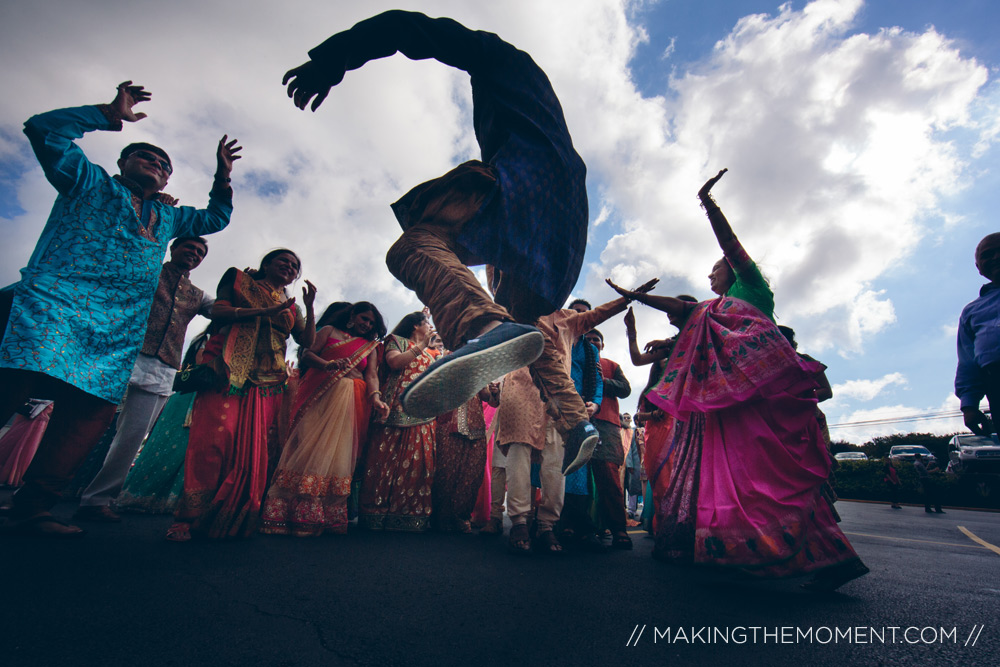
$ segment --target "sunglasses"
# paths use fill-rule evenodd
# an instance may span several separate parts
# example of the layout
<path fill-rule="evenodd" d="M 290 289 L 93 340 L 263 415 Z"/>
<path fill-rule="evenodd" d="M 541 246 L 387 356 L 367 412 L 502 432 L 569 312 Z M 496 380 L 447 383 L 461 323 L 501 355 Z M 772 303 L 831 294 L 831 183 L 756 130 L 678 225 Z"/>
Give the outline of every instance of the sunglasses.
<path fill-rule="evenodd" d="M 145 161 L 156 164 L 168 175 L 172 173 L 172 167 L 170 162 L 150 152 L 141 149 L 133 152 L 131 155 L 136 156 Z"/>

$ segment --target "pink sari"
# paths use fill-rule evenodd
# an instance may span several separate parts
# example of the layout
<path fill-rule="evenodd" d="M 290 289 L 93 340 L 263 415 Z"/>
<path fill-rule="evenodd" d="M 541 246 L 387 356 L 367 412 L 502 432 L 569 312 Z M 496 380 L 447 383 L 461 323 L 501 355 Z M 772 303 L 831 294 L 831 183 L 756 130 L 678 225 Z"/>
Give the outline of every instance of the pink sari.
<path fill-rule="evenodd" d="M 486 461 L 483 481 L 479 489 L 472 518 L 473 524 L 484 525 L 490 518 L 492 499 L 491 495 L 492 475 L 492 466 L 493 448 L 497 430 L 491 428 L 497 408 L 483 402 L 484 418 L 487 432 Z"/>
<path fill-rule="evenodd" d="M 740 567 L 765 577 L 794 576 L 859 559 L 819 493 L 831 470 L 815 414 L 816 400 L 800 398 L 804 390 L 815 386 L 808 362 L 802 362 L 769 318 L 751 305 L 729 296 L 697 304 L 679 337 L 662 380 L 645 397 L 677 419 L 665 457 L 658 457 L 669 470 L 668 486 L 657 507 L 656 556 L 670 560 Z"/>
<path fill-rule="evenodd" d="M 292 413 L 289 437 L 286 442 L 264 504 L 260 532 L 270 534 L 289 534 L 299 536 L 316 536 L 325 533 L 346 533 L 348 524 L 347 506 L 359 445 L 366 435 L 370 409 L 364 378 L 346 378 L 351 369 L 365 370 L 368 356 L 379 343 L 359 338 L 340 340 L 329 338 L 320 355 L 325 360 L 347 359 L 347 367 L 333 371 L 310 368 L 302 375 Z"/>
<path fill-rule="evenodd" d="M 30 418 L 20 414 L 15 416 L 13 424 L 0 441 L 0 484 L 16 487 L 21 485 L 23 476 L 31 462 L 38 448 L 47 427 L 54 405 L 51 401 L 36 417 Z"/>

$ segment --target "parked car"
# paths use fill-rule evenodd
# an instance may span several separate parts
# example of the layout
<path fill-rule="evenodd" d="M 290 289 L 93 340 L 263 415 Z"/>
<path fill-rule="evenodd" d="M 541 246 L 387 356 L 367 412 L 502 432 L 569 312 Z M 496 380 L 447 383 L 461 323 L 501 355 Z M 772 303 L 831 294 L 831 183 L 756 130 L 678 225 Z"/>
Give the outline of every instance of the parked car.
<path fill-rule="evenodd" d="M 993 438 L 968 434 L 953 436 L 948 445 L 949 467 L 956 472 L 1000 472 L 1000 445 Z"/>
<path fill-rule="evenodd" d="M 868 460 L 868 456 L 862 452 L 841 452 L 834 455 L 834 458 L 839 461 L 851 461 Z"/>
<path fill-rule="evenodd" d="M 897 445 L 890 448 L 889 458 L 897 462 L 911 462 L 915 460 L 915 455 L 919 453 L 924 458 L 925 462 L 936 461 L 935 456 L 926 447 L 919 445 Z"/>

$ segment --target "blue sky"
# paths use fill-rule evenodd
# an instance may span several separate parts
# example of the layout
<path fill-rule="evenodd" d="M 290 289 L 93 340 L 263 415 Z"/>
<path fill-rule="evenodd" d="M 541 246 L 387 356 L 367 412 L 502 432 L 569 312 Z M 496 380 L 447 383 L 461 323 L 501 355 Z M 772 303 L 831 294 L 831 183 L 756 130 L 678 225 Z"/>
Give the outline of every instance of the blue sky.
<path fill-rule="evenodd" d="M 213 237 L 208 259 L 192 278 L 210 290 L 227 266 L 247 266 L 276 245 L 301 250 L 306 276 L 320 287 L 320 304 L 340 299 L 374 301 L 391 323 L 420 305 L 384 268 L 383 256 L 399 231 L 386 206 L 411 186 L 477 154 L 470 126 L 468 77 L 444 66 L 391 57 L 349 75 L 316 114 L 295 111 L 281 90 L 280 76 L 327 36 L 385 8 L 398 7 L 454 17 L 472 27 L 492 31 L 532 54 L 548 73 L 562 101 L 576 146 L 587 163 L 592 225 L 586 265 L 574 294 L 598 303 L 612 298 L 603 277 L 637 283 L 656 274 L 664 293 L 688 292 L 709 299 L 707 273 L 719 252 L 694 195 L 702 182 L 722 167 L 731 168 L 715 192 L 741 240 L 773 282 L 778 319 L 799 331 L 800 348 L 827 363 L 836 398 L 825 405 L 831 424 L 953 411 L 954 329 L 960 311 L 982 284 L 971 260 L 977 239 L 997 229 L 1000 41 L 993 34 L 999 11 L 987 1 L 836 0 L 779 2 L 559 0 L 480 3 L 444 0 L 421 2 L 297 2 L 288 9 L 266 1 L 154 3 L 119 0 L 87 4 L 42 0 L 0 5 L 0 54 L 9 66 L 0 73 L 2 89 L 15 92 L 0 100 L 0 220 L 6 231 L 0 281 L 11 283 L 30 253 L 53 198 L 19 128 L 29 115 L 52 108 L 111 100 L 116 83 L 131 78 L 153 92 L 147 119 L 118 134 L 94 133 L 80 142 L 93 161 L 111 168 L 123 142 L 146 140 L 166 147 L 176 167 L 167 190 L 186 203 L 203 204 L 211 175 L 215 142 L 224 132 L 242 139 L 246 157 L 235 168 L 236 212 L 231 228 Z M 956 431 L 959 419 L 834 429 L 834 436 L 859 441 L 876 434 L 913 430 Z M 634 385 L 643 386 L 646 370 L 629 367 L 621 321 L 604 324 L 608 356 L 622 363 Z M 641 339 L 670 335 L 665 318 L 643 309 L 637 314 Z"/>

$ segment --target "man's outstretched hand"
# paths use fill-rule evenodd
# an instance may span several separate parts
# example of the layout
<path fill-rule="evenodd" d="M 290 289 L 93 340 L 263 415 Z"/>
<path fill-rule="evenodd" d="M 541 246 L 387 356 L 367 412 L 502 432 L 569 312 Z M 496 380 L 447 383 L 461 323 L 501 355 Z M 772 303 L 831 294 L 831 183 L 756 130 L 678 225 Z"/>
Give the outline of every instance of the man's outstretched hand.
<path fill-rule="evenodd" d="M 110 105 L 122 120 L 130 122 L 136 122 L 146 117 L 146 113 L 134 113 L 133 106 L 141 102 L 148 101 L 151 97 L 151 93 L 147 92 L 141 85 L 133 85 L 131 80 L 118 84 L 116 96 Z"/>
<path fill-rule="evenodd" d="M 220 140 L 217 150 L 217 169 L 216 173 L 217 177 L 228 178 L 231 174 L 234 161 L 243 157 L 238 153 L 243 149 L 238 144 L 238 139 L 229 140 L 228 135 L 224 135 Z"/>
<path fill-rule="evenodd" d="M 322 68 L 313 61 L 309 61 L 286 72 L 282 80 L 282 85 L 287 85 L 287 93 L 297 108 L 304 110 L 312 98 L 316 98 L 312 101 L 311 110 L 315 112 L 326 98 L 331 88 L 343 80 L 344 70 L 338 71 L 325 66 Z"/>

